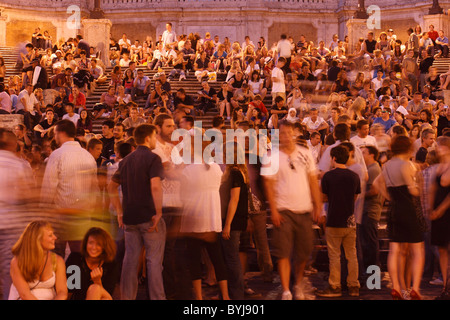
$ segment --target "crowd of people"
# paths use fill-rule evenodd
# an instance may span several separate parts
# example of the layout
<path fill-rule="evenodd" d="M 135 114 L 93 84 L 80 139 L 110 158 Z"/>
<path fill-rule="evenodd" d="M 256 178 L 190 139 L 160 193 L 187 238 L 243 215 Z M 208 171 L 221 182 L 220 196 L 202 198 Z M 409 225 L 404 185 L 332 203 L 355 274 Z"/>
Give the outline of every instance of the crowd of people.
<path fill-rule="evenodd" d="M 3 299 L 112 299 L 118 286 L 120 300 L 136 299 L 139 282 L 146 281 L 150 300 L 202 298 L 202 282 L 218 285 L 220 298 L 242 300 L 253 291 L 246 285 L 246 252 L 254 245 L 263 281 L 272 281 L 274 256 L 281 282 L 283 300 L 305 299 L 304 275 L 313 272 L 314 224 L 324 230 L 329 260 L 329 286 L 315 293 L 322 297 L 340 297 L 346 287 L 350 296 L 358 296 L 369 265 L 381 266 L 377 228 L 385 205 L 389 240 L 388 270 L 394 299 L 421 299 L 420 283 L 425 279 L 444 287 L 439 299 L 449 299 L 448 260 L 450 220 L 450 111 L 443 97 L 450 80 L 450 72 L 439 75 L 433 63 L 436 58 L 448 55 L 448 40 L 441 30 L 422 32 L 420 25 L 408 30 L 408 39 L 399 39 L 391 28 L 377 37 L 370 31 L 351 53 L 348 42 L 335 35 L 328 47 L 323 40 L 316 44 L 303 36 L 296 42 L 285 34 L 271 46 L 261 37 L 256 46 L 248 36 L 242 44 L 206 34 L 204 40 L 197 34 L 177 36 L 170 22 L 155 44 L 151 37 L 132 43 L 125 34 L 118 42 L 111 38 L 109 57 L 113 69 L 107 78 L 94 51 L 81 36 L 49 47 L 41 57 L 35 45 L 29 43 L 21 57 L 22 76 L 11 77 L 7 85 L 0 84 L 1 113 L 23 113 L 25 123 L 0 133 L 0 160 L 6 170 L 12 166 L 24 168 L 19 179 L 11 172 L 1 178 L 1 188 L 8 191 L 4 202 L 13 205 L 24 201 L 13 187 L 32 180 L 41 206 L 57 209 L 64 217 L 59 235 L 47 221 L 30 222 L 12 250 L 11 267 L 12 286 L 5 289 L 9 275 L 3 276 Z M 195 136 L 204 134 L 193 123 L 211 109 L 219 111 L 213 120 L 213 131 L 223 133 L 228 120 L 232 129 L 251 130 L 276 129 L 268 137 L 266 146 L 255 151 L 262 160 L 255 164 L 248 161 L 254 150 L 233 140 L 225 142 L 225 150 L 232 150 L 234 162 L 223 165 L 203 159 L 202 163 L 177 164 L 172 157 L 176 144 L 194 144 Z M 195 98 L 182 89 L 172 92 L 170 82 L 184 80 L 191 72 L 198 80 L 200 90 Z M 111 81 L 92 112 L 86 108 L 86 96 L 101 82 Z M 74 264 L 82 270 L 81 290 L 63 286 L 72 273 L 63 271 Z M 174 129 L 184 129 L 191 134 L 181 142 L 171 139 Z M 347 279 L 341 279 L 341 245 L 347 261 Z M 266 222 L 268 214 L 274 227 L 270 247 L 267 239 Z M 50 87 L 59 94 L 47 105 L 44 94 Z M 102 122 L 102 134 L 94 134 L 92 125 L 96 119 Z M 99 215 L 108 226 L 88 228 Z M 158 70 L 153 79 L 145 75 L 144 69 Z M 204 155 L 205 142 L 191 157 Z M 275 171 L 266 164 L 276 160 L 279 168 Z M 45 71 L 49 65 L 54 72 L 50 78 Z M 222 81 L 217 92 L 211 84 Z M 162 67 L 170 67 L 168 77 Z"/>

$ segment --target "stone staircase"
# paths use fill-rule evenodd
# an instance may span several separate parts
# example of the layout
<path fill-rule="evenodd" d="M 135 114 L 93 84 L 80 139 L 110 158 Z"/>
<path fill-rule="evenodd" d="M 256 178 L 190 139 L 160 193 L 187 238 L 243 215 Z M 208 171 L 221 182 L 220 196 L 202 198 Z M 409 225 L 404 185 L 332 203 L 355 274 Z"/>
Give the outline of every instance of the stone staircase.
<path fill-rule="evenodd" d="M 323 236 L 322 231 L 319 227 L 315 227 L 314 230 L 316 234 L 314 258 L 314 264 L 312 265 L 320 271 L 328 271 L 328 257 L 326 247 L 326 242 Z M 187 75 L 186 80 L 180 81 L 176 79 L 170 82 L 174 94 L 181 87 L 196 100 L 198 90 L 202 89 L 201 85 L 192 73 Z M 21 70 L 15 67 L 18 54 L 17 48 L 0 47 L 0 54 L 4 57 L 7 70 L 5 81 L 11 76 L 21 74 Z M 389 245 L 387 237 L 385 217 L 386 206 L 378 229 L 380 248 L 380 257 L 382 270 L 386 272 L 386 264 Z M 110 80 L 111 66 L 104 71 L 108 76 L 107 82 L 99 84 L 91 95 L 87 97 L 86 102 L 87 109 L 92 110 L 95 104 L 100 101 L 100 96 L 107 90 Z M 211 127 L 213 117 L 218 114 L 218 110 L 211 110 L 205 115 L 200 117 L 196 117 L 196 120 L 201 120 L 204 129 Z M 249 271 L 258 271 L 256 253 L 256 249 L 249 250 Z M 269 210 L 267 218 L 267 227 L 269 242 L 270 246 L 273 227 L 271 223 Z M 102 118 L 94 121 L 93 129 L 94 133 L 101 133 L 101 123 L 105 120 Z M 450 64 L 450 59 L 439 61 L 440 65 L 440 72 L 445 72 Z M 143 67 L 144 74 L 152 79 L 157 72 Z M 222 80 L 215 82 L 211 82 L 210 86 L 219 91 Z M 271 105 L 271 97 L 268 93 L 264 101 L 265 105 L 269 109 Z M 144 107 L 146 102 L 144 99 L 136 101 L 139 107 Z M 164 67 L 163 69 L 167 76 L 170 72 L 171 68 Z M 52 75 L 51 68 L 46 68 L 50 77 Z M 229 128 L 230 123 L 226 119 L 226 128 Z M 273 256 L 274 267 L 276 270 L 276 260 Z"/>

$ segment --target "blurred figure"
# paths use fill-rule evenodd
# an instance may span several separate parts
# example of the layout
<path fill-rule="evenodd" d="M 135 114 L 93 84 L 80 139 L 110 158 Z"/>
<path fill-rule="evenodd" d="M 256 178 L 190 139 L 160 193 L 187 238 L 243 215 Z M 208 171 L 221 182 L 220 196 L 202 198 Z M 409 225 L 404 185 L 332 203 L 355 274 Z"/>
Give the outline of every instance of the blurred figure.
<path fill-rule="evenodd" d="M 22 216 L 17 215 L 17 207 L 25 203 L 29 194 L 25 194 L 22 190 L 29 190 L 32 194 L 32 188 L 34 183 L 32 170 L 29 163 L 17 157 L 15 152 L 17 151 L 17 138 L 13 133 L 0 127 L 0 202 L 2 205 L 0 207 L 0 299 L 7 299 L 11 282 L 9 271 L 10 269 L 10 262 L 13 257 L 10 250 L 20 234 L 24 227 L 20 222 Z M 18 231 L 15 225 L 19 225 L 22 230 Z"/>
<path fill-rule="evenodd" d="M 79 251 L 79 246 L 84 234 L 90 223 L 88 216 L 82 217 L 89 212 L 92 214 L 95 210 L 97 203 L 96 197 L 98 192 L 97 171 L 97 166 L 93 156 L 86 150 L 82 148 L 79 142 L 75 141 L 76 131 L 75 124 L 69 120 L 60 120 L 55 127 L 55 140 L 59 148 L 52 152 L 48 160 L 44 175 L 41 193 L 41 197 L 42 205 L 51 207 L 62 213 L 66 213 L 64 232 L 66 234 L 61 235 L 61 241 L 69 241 L 71 251 Z"/>

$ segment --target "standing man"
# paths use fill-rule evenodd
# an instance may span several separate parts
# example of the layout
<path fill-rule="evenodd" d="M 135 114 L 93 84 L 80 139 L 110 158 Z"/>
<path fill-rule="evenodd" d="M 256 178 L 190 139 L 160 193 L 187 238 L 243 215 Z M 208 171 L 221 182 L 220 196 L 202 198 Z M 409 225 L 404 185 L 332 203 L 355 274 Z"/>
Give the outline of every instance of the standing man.
<path fill-rule="evenodd" d="M 112 204 L 116 210 L 119 226 L 125 229 L 125 253 L 122 270 L 120 286 L 122 296 L 122 300 L 135 300 L 138 288 L 138 265 L 142 246 L 145 246 L 149 295 L 151 300 L 166 300 L 162 276 L 166 231 L 166 226 L 162 216 L 163 193 L 161 183 L 163 176 L 163 166 L 160 157 L 151 151 L 156 147 L 157 138 L 156 127 L 149 124 L 141 124 L 134 130 L 134 136 L 138 146 L 136 150 L 123 159 L 119 164 L 119 168 L 112 178 L 108 188 Z M 121 185 L 123 196 L 122 205 L 119 199 L 118 189 Z"/>
<path fill-rule="evenodd" d="M 359 296 L 358 265 L 356 246 L 356 226 L 354 213 L 355 201 L 357 196 L 361 191 L 360 180 L 357 174 L 347 168 L 346 164 L 349 158 L 349 152 L 346 147 L 339 145 L 331 149 L 330 155 L 334 169 L 325 173 L 321 181 L 322 192 L 324 196 L 324 201 L 328 202 L 328 207 L 326 227 L 327 248 L 328 252 L 330 273 L 329 278 L 329 287 L 322 291 L 317 292 L 317 296 L 328 297 L 339 297 L 342 295 L 341 290 L 341 245 L 343 246 L 348 263 L 348 275 L 347 279 L 348 291 L 350 296 Z"/>
<path fill-rule="evenodd" d="M 172 23 L 168 22 L 167 24 L 166 22 L 166 30 L 164 31 L 162 36 L 163 48 L 166 48 L 166 45 L 168 45 L 173 48 L 176 45 L 177 41 L 177 37 L 175 31 L 172 30 Z"/>
<path fill-rule="evenodd" d="M 374 136 L 369 135 L 369 123 L 366 119 L 362 119 L 357 121 L 356 127 L 357 131 L 357 135 L 351 138 L 350 140 L 356 148 L 361 148 L 361 147 L 370 145 L 375 147 L 378 145 Z"/>
<path fill-rule="evenodd" d="M 189 299 L 191 294 L 190 289 L 191 284 L 184 268 L 182 257 L 185 252 L 178 238 L 182 209 L 182 203 L 180 197 L 180 183 L 179 179 L 180 175 L 172 160 L 172 151 L 174 146 L 171 142 L 171 136 L 176 127 L 172 116 L 165 114 L 159 114 L 154 121 L 157 131 L 156 146 L 153 152 L 160 156 L 164 171 L 164 180 L 162 181 L 163 199 L 162 210 L 163 214 L 163 218 L 167 228 L 163 267 L 164 267 L 163 274 L 164 286 L 167 299 Z"/>
<path fill-rule="evenodd" d="M 97 201 L 96 197 L 98 192 L 97 165 L 92 155 L 86 150 L 82 148 L 79 142 L 75 141 L 76 129 L 74 123 L 69 120 L 62 120 L 56 123 L 54 134 L 55 140 L 59 148 L 52 152 L 48 160 L 43 178 L 41 194 L 41 203 L 55 208 L 63 213 L 74 210 L 77 216 L 72 215 L 67 215 L 63 226 L 65 234 L 61 236 L 61 240 L 68 241 L 72 252 L 78 252 L 80 242 L 90 223 L 90 221 L 88 213 L 93 211 L 96 207 Z"/>
<path fill-rule="evenodd" d="M 279 152 L 273 152 L 270 157 L 272 164 L 276 161 L 280 163 L 277 171 L 269 169 L 264 165 L 261 171 L 271 212 L 271 217 L 274 227 L 273 233 L 274 247 L 274 254 L 278 259 L 278 268 L 283 292 L 281 300 L 292 300 L 292 294 L 289 286 L 290 282 L 291 266 L 290 260 L 293 248 L 296 256 L 295 275 L 296 275 L 294 288 L 295 292 L 295 299 L 300 300 L 304 299 L 304 294 L 301 286 L 304 268 L 313 248 L 313 236 L 312 221 L 318 219 L 322 207 L 315 163 L 310 151 L 297 145 L 294 140 L 294 124 L 285 121 L 279 123 L 279 137 L 280 145 Z"/>
<path fill-rule="evenodd" d="M 286 64 L 286 60 L 284 57 L 280 57 L 276 65 L 272 71 L 271 77 L 272 81 L 272 103 L 275 104 L 275 99 L 278 95 L 282 97 L 285 102 L 286 100 L 286 89 L 285 78 L 284 73 L 282 69 Z"/>
<path fill-rule="evenodd" d="M 292 54 L 290 41 L 288 40 L 286 34 L 281 34 L 281 38 L 278 42 L 277 47 L 277 52 L 279 55 L 279 57 L 283 57 L 286 61 L 285 66 L 284 64 L 283 70 L 286 74 L 290 73 L 291 54 Z"/>

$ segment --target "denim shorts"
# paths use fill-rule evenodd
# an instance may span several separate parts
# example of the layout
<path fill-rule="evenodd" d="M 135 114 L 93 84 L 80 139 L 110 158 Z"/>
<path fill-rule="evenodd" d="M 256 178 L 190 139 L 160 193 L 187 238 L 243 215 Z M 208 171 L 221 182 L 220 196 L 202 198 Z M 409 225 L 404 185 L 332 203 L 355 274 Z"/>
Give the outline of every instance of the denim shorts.
<path fill-rule="evenodd" d="M 279 227 L 275 227 L 273 230 L 273 254 L 278 258 L 290 258 L 292 255 L 297 261 L 302 262 L 308 260 L 313 250 L 313 241 L 314 237 L 311 213 L 306 213 L 298 214 L 288 210 L 284 210 L 279 212 L 284 220 Z"/>

